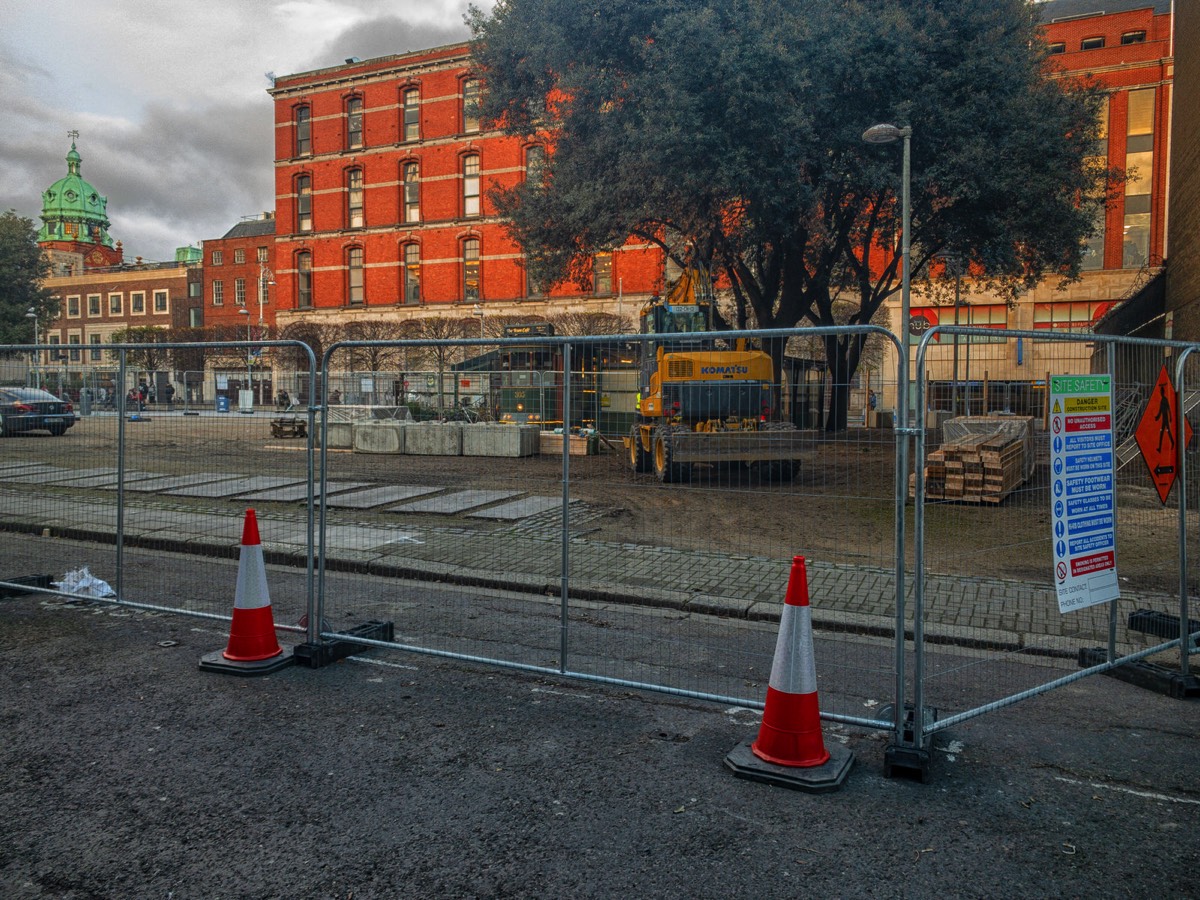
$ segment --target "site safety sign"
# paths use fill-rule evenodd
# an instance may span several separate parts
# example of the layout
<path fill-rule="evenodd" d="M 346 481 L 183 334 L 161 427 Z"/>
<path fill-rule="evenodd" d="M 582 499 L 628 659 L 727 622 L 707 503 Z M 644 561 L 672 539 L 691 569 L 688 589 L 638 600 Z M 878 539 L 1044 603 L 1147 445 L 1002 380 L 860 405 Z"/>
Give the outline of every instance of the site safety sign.
<path fill-rule="evenodd" d="M 1115 480 L 1111 378 L 1107 375 L 1052 376 L 1050 397 L 1051 487 L 1054 575 L 1060 613 L 1064 613 L 1116 599 L 1120 593 L 1116 567 L 1115 524 Z"/>

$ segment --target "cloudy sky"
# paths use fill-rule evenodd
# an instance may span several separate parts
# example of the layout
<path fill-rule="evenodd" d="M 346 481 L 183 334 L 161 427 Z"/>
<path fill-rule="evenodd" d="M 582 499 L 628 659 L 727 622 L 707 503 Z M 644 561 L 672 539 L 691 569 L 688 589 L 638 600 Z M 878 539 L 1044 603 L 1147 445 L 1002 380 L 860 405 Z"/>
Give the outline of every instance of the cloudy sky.
<path fill-rule="evenodd" d="M 0 0 L 0 199 L 0 211 L 13 209 L 40 224 L 41 192 L 65 173 L 70 130 L 77 130 L 83 177 L 107 197 L 112 237 L 123 242 L 126 259 L 172 260 L 175 248 L 222 235 L 242 218 L 273 209 L 272 108 L 268 73 L 284 75 L 341 63 L 346 57 L 368 58 L 453 43 L 469 36 L 463 18 L 468 0 L 209 0 L 199 3 L 176 0 Z M 490 0 L 477 0 L 476 5 L 490 9 Z"/>

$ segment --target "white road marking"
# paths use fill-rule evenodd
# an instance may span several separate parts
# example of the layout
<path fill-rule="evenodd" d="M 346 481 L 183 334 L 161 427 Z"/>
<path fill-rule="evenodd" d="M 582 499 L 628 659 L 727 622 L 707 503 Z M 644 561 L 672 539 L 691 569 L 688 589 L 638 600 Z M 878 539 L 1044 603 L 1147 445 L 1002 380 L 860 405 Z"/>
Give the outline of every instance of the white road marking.
<path fill-rule="evenodd" d="M 1200 800 L 1180 797 L 1148 791 L 1143 791 L 1095 782 L 1086 782 L 1060 776 L 1055 776 L 1055 780 L 1070 784 L 1123 793 L 1146 799 L 1192 805 L 1200 805 Z"/>

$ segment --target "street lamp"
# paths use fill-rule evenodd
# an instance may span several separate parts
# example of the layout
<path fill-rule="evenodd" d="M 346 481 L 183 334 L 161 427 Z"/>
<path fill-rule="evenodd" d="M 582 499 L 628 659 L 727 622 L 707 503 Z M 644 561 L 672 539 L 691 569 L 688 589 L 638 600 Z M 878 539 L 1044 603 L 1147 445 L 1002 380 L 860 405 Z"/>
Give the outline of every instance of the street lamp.
<path fill-rule="evenodd" d="M 25 315 L 28 318 L 32 319 L 34 331 L 34 345 L 40 344 L 39 333 L 38 313 L 34 307 L 30 307 Z M 39 353 L 36 349 L 31 354 L 31 365 L 35 381 L 35 387 L 40 388 L 40 374 L 37 366 Z"/>
<path fill-rule="evenodd" d="M 260 263 L 259 284 L 259 311 L 258 324 L 260 341 L 264 338 L 264 307 L 267 295 L 267 286 L 275 284 L 270 270 L 264 263 Z M 260 378 L 259 395 L 259 404 L 263 404 L 262 392 L 263 388 Z"/>
<path fill-rule="evenodd" d="M 253 413 L 253 391 L 252 368 L 252 358 L 250 354 L 250 349 L 249 345 L 246 349 L 247 375 L 246 393 L 249 408 L 241 408 L 239 411 L 243 413 Z M 251 342 L 251 319 L 249 310 L 243 306 L 238 311 L 240 315 L 246 315 L 247 342 Z M 239 401 L 239 406 L 243 405 Z"/>
<path fill-rule="evenodd" d="M 910 126 L 900 127 L 890 124 L 876 124 L 863 132 L 862 139 L 869 144 L 889 143 L 901 138 L 903 142 L 902 187 L 902 291 L 901 314 L 903 335 L 902 340 L 905 350 L 900 372 L 901 420 L 906 426 L 910 424 L 909 418 L 912 405 L 909 395 L 909 348 L 910 287 L 910 145 L 912 130 Z"/>
<path fill-rule="evenodd" d="M 484 332 L 484 310 L 482 305 L 478 303 L 473 305 L 473 314 L 479 317 L 480 323 L 480 338 L 482 339 L 485 337 Z"/>

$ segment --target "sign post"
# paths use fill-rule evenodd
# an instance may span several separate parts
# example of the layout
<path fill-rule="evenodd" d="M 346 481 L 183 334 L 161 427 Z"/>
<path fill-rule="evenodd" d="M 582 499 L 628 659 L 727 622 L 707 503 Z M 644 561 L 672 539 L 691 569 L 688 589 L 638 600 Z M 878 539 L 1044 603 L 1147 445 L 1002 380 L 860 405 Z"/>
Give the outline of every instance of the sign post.
<path fill-rule="evenodd" d="M 1149 400 L 1135 432 L 1135 438 L 1161 502 L 1165 504 L 1178 473 L 1179 449 L 1176 444 L 1178 405 L 1175 389 L 1165 364 L 1161 370 Z M 1190 444 L 1193 434 L 1191 423 L 1185 420 L 1185 447 Z"/>
<path fill-rule="evenodd" d="M 1116 569 L 1115 534 L 1115 475 L 1112 436 L 1113 406 L 1110 375 L 1051 376 L 1051 489 L 1054 579 L 1061 614 L 1116 599 L 1121 594 Z"/>

